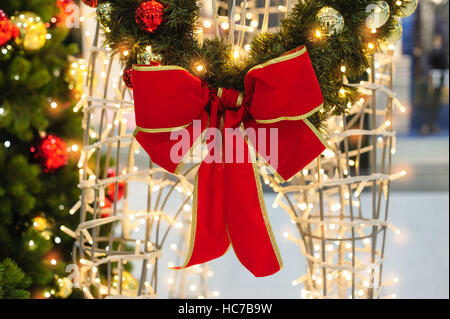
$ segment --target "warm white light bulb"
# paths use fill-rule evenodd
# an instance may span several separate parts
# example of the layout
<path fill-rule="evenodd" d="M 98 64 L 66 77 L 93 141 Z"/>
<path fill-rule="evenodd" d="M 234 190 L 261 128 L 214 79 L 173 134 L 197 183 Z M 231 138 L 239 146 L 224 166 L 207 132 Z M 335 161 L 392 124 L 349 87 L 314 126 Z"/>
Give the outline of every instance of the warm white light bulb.
<path fill-rule="evenodd" d="M 208 29 L 209 28 L 213 25 L 212 24 L 210 20 L 206 20 L 203 22 L 203 26 Z"/>

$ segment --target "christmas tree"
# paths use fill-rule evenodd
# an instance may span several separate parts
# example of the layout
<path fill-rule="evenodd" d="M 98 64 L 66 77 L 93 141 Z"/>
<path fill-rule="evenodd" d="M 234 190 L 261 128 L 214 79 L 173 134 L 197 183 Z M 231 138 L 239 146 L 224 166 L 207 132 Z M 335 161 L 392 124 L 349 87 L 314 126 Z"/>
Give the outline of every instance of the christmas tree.
<path fill-rule="evenodd" d="M 78 52 L 78 45 L 70 42 L 70 31 L 65 20 L 77 9 L 71 0 L 2 0 L 0 7 L 0 216 L 0 298 L 57 297 L 68 297 L 72 292 L 70 281 L 66 279 L 65 267 L 72 262 L 70 254 L 72 243 L 71 238 L 60 231 L 60 225 L 76 225 L 77 218 L 69 214 L 70 207 L 79 197 L 76 163 L 82 133 L 79 114 L 73 112 L 73 105 L 81 94 L 79 90 L 80 75 L 84 72 L 73 55 Z"/>

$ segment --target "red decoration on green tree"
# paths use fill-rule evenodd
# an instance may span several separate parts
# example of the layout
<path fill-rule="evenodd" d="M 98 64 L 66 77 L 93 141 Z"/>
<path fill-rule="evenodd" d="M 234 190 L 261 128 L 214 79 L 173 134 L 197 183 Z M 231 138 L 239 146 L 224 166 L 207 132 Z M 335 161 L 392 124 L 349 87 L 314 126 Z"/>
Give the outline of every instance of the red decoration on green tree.
<path fill-rule="evenodd" d="M 95 8 L 96 8 L 98 4 L 98 0 L 82 0 L 83 2 L 84 3 L 89 6 Z"/>
<path fill-rule="evenodd" d="M 136 22 L 140 28 L 148 32 L 152 33 L 163 21 L 163 11 L 164 7 L 161 3 L 151 0 L 153 1 L 146 1 L 141 3 L 138 7 L 135 14 L 135 18 Z"/>
<path fill-rule="evenodd" d="M 19 35 L 19 30 L 16 25 L 12 23 L 8 16 L 4 13 L 4 11 L 0 9 L 0 46 L 15 38 Z"/>
<path fill-rule="evenodd" d="M 114 201 L 116 189 L 116 183 L 112 183 L 106 187 L 105 202 L 105 206 L 104 204 L 102 212 L 101 214 L 103 218 L 109 216 L 111 212 L 108 208 L 112 207 Z M 118 201 L 122 199 L 124 195 L 125 189 L 125 182 L 118 182 L 117 185 L 118 187 L 117 192 L 117 196 L 116 201 Z M 115 177 L 116 175 L 114 170 L 112 169 L 108 169 L 107 172 L 107 176 L 108 178 Z"/>
<path fill-rule="evenodd" d="M 131 66 L 126 68 L 123 71 L 123 80 L 127 87 L 131 89 L 133 88 L 132 83 L 132 72 L 133 70 Z"/>
<path fill-rule="evenodd" d="M 45 173 L 53 172 L 66 164 L 68 160 L 68 156 L 67 145 L 64 140 L 54 135 L 49 135 L 43 139 L 37 150 L 35 157 L 41 160 L 41 164 Z M 30 149 L 33 153 L 34 148 Z"/>
<path fill-rule="evenodd" d="M 8 16 L 6 14 L 1 8 L 0 10 L 0 21 L 9 20 Z"/>
<path fill-rule="evenodd" d="M 52 18 L 52 22 L 58 26 L 65 26 L 67 18 L 71 16 L 74 12 L 76 6 L 73 0 L 58 0 L 57 3 L 58 8 L 59 7 L 60 11 L 59 15 L 56 17 L 56 21 L 54 23 Z"/>

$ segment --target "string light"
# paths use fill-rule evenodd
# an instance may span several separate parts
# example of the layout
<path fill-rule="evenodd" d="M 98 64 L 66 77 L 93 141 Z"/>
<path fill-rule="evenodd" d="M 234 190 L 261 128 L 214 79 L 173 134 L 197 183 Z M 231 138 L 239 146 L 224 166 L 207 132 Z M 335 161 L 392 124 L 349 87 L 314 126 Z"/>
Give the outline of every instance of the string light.
<path fill-rule="evenodd" d="M 204 66 L 200 64 L 196 66 L 196 70 L 199 72 L 202 72 L 204 70 Z"/>
<path fill-rule="evenodd" d="M 210 28 L 212 25 L 211 21 L 209 20 L 204 20 L 203 25 L 206 29 Z"/>
<path fill-rule="evenodd" d="M 315 37 L 317 38 L 321 38 L 322 36 L 322 34 L 320 30 L 318 29 L 316 29 L 315 32 Z"/>
<path fill-rule="evenodd" d="M 223 22 L 221 25 L 222 29 L 224 30 L 228 30 L 230 26 L 228 22 Z"/>
<path fill-rule="evenodd" d="M 193 284 L 192 283 L 189 287 L 189 289 L 193 292 L 197 290 L 197 285 Z"/>
<path fill-rule="evenodd" d="M 235 48 L 233 54 L 234 59 L 238 59 L 239 55 L 239 48 Z"/>

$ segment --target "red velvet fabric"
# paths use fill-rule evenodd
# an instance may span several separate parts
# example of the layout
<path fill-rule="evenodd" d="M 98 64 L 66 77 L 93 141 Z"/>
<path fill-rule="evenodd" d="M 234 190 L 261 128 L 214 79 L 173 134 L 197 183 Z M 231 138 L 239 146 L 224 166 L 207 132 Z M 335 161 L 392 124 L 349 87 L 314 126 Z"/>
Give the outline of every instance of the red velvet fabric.
<path fill-rule="evenodd" d="M 266 212 L 258 170 L 250 154 L 254 150 L 267 160 L 285 180 L 289 179 L 323 152 L 325 148 L 321 141 L 303 120 L 302 116 L 306 117 L 322 104 L 322 95 L 307 53 L 295 51 L 281 59 L 251 70 L 245 80 L 245 95 L 231 89 L 213 90 L 183 69 L 161 67 L 143 68 L 138 66 L 133 69 L 133 83 L 137 131 L 136 138 L 155 163 L 173 173 L 179 166 L 179 162 L 173 162 L 170 153 L 177 141 L 170 139 L 171 132 L 153 132 L 152 130 L 175 128 L 185 126 L 190 135 L 189 146 L 193 145 L 205 130 L 220 129 L 222 137 L 205 139 L 211 153 L 203 160 L 196 175 L 191 240 L 187 259 L 182 268 L 206 262 L 224 255 L 231 243 L 240 262 L 256 277 L 268 276 L 280 270 L 282 263 Z M 273 155 L 266 152 L 271 146 L 279 152 L 274 163 Z M 220 155 L 213 154 L 212 147 L 220 145 Z M 180 150 L 180 158 L 190 152 L 188 148 Z M 194 129 L 193 120 L 201 120 L 201 126 Z M 277 135 L 270 134 L 269 129 L 277 129 Z M 263 139 L 267 145 L 266 151 L 261 147 Z M 254 135 L 240 129 L 253 130 Z"/>

